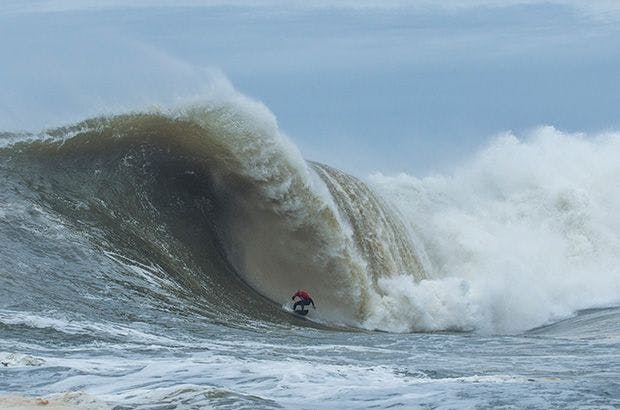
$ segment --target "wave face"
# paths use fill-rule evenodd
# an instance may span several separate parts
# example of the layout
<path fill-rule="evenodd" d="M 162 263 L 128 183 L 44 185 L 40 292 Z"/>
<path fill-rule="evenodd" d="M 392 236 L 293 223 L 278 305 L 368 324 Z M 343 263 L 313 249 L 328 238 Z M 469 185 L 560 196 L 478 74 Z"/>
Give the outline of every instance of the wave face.
<path fill-rule="evenodd" d="M 7 188 L 2 195 L 3 241 L 16 249 L 4 255 L 8 273 L 21 276 L 29 285 L 7 284 L 12 309 L 21 306 L 21 297 L 58 299 L 59 288 L 115 288 L 110 304 L 141 306 L 126 294 L 147 295 L 161 310 L 188 309 L 228 325 L 268 326 L 292 320 L 281 308 L 297 288 L 309 289 L 319 306 L 315 319 L 327 326 L 347 326 L 393 331 L 476 330 L 486 332 L 520 332 L 570 315 L 580 309 L 619 304 L 620 250 L 620 187 L 615 179 L 620 173 L 620 139 L 617 134 L 588 139 L 541 128 L 525 143 L 510 135 L 501 138 L 453 175 L 428 178 L 373 176 L 373 188 L 356 178 L 324 164 L 305 161 L 295 146 L 280 132 L 274 117 L 264 106 L 239 95 L 223 101 L 195 106 L 172 113 L 138 113 L 96 118 L 40 135 L 1 134 L 0 164 Z M 53 272 L 54 282 L 36 279 Z M 41 259 L 53 246 L 56 256 Z M 29 271 L 24 259 L 36 260 Z M 92 305 L 93 311 L 108 312 L 99 305 Z"/>
<path fill-rule="evenodd" d="M 184 302 L 200 300 L 198 309 L 224 323 L 239 320 L 281 321 L 289 317 L 280 308 L 297 288 L 308 288 L 320 307 L 316 320 L 331 325 L 361 326 L 376 310 L 373 304 L 381 299 L 377 284 L 381 277 L 406 274 L 419 279 L 425 276 L 405 227 L 395 212 L 361 181 L 321 164 L 307 164 L 293 145 L 279 132 L 274 118 L 264 106 L 240 97 L 237 101 L 193 107 L 174 114 L 140 113 L 91 119 L 70 127 L 49 131 L 45 136 L 4 136 L 10 142 L 2 151 L 2 169 L 14 186 L 31 191 L 27 202 L 58 218 L 67 229 L 85 237 L 108 258 L 166 285 L 167 293 L 182 294 Z"/>

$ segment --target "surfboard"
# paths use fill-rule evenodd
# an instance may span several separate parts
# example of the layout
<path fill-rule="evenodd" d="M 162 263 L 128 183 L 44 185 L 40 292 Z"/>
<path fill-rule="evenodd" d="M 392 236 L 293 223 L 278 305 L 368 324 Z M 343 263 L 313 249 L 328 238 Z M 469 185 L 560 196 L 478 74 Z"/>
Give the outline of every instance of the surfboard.
<path fill-rule="evenodd" d="M 282 305 L 282 309 L 287 312 L 296 316 L 300 318 L 307 319 L 309 319 L 308 314 L 309 314 L 309 310 L 303 309 L 305 310 L 293 310 L 291 304 L 286 303 Z"/>

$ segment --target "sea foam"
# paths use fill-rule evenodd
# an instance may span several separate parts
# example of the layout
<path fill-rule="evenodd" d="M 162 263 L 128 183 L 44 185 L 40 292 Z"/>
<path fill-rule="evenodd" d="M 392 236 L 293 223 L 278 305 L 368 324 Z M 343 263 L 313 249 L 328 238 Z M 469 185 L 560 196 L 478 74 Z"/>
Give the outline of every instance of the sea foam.
<path fill-rule="evenodd" d="M 509 133 L 497 137 L 484 149 L 449 175 L 439 175 L 423 178 L 403 174 L 395 176 L 373 175 L 370 179 L 384 197 L 397 207 L 424 247 L 430 279 L 414 283 L 407 275 L 387 277 L 378 283 L 383 295 L 376 301 L 374 313 L 364 324 L 368 327 L 385 327 L 395 331 L 460 329 L 496 333 L 520 332 L 573 314 L 579 309 L 617 305 L 620 301 L 620 200 L 620 134 L 612 133 L 598 135 L 568 134 L 551 127 L 542 127 L 521 138 Z"/>

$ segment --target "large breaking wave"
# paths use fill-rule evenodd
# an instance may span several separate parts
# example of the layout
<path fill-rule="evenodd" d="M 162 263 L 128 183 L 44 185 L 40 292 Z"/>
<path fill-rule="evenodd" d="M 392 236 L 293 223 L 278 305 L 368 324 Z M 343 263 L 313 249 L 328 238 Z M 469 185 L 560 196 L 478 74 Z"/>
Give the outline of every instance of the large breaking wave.
<path fill-rule="evenodd" d="M 584 308 L 617 304 L 620 292 L 619 275 L 620 186 L 615 179 L 620 173 L 620 139 L 617 134 L 593 139 L 562 134 L 552 129 L 541 129 L 526 143 L 511 136 L 503 137 L 453 176 L 419 179 L 405 175 L 394 177 L 374 176 L 375 189 L 356 178 L 324 164 L 305 162 L 297 148 L 280 132 L 274 117 L 265 106 L 239 96 L 170 112 L 135 113 L 96 118 L 40 135 L 4 135 L 5 147 L 0 152 L 2 172 L 15 190 L 32 190 L 31 204 L 54 214 L 116 262 L 130 264 L 135 272 L 167 285 L 168 292 L 201 295 L 199 310 L 225 324 L 238 315 L 269 322 L 285 317 L 280 308 L 297 288 L 308 288 L 319 305 L 317 319 L 323 323 L 393 331 L 468 330 L 511 332 L 532 328 Z"/>
<path fill-rule="evenodd" d="M 409 239 L 405 225 L 398 221 L 387 205 L 360 181 L 326 166 L 306 163 L 293 145 L 279 132 L 274 117 L 261 105 L 239 97 L 233 101 L 191 107 L 175 114 L 138 113 L 93 119 L 68 127 L 51 131 L 41 138 L 11 145 L 4 150 L 5 168 L 37 193 L 39 201 L 85 231 L 103 231 L 104 242 L 97 238 L 103 250 L 116 259 L 128 258 L 162 267 L 180 286 L 200 289 L 208 295 L 206 309 L 228 318 L 230 308 L 239 312 L 260 312 L 266 310 L 247 286 L 280 306 L 288 301 L 293 291 L 301 287 L 309 289 L 320 305 L 319 321 L 358 327 L 375 311 L 378 279 L 386 275 L 405 272 L 419 280 L 424 274 Z M 237 302 L 221 306 L 221 298 Z M 329 188 L 318 178 L 317 173 L 329 182 Z"/>

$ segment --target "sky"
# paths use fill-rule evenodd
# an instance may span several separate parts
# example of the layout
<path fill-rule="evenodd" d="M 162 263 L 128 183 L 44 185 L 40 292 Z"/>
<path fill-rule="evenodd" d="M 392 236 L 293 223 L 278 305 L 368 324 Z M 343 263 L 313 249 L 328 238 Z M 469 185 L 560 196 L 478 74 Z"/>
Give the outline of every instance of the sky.
<path fill-rule="evenodd" d="M 241 92 L 264 103 L 275 115 L 281 128 L 296 144 L 306 158 L 321 161 L 361 176 L 374 172 L 425 175 L 453 168 L 501 133 L 512 131 L 519 135 L 544 124 L 569 132 L 596 133 L 620 129 L 620 1 L 601 1 L 454 0 L 442 1 L 280 1 L 44 0 L 34 1 L 2 0 L 0 8 L 0 131 L 34 131 L 75 121 L 94 115 L 173 104 L 208 93 L 213 77 L 224 76 Z"/>

